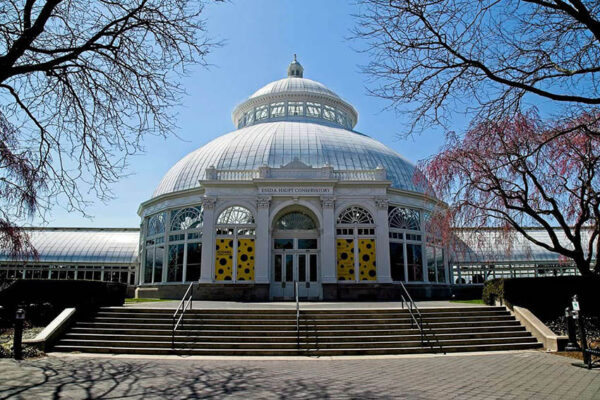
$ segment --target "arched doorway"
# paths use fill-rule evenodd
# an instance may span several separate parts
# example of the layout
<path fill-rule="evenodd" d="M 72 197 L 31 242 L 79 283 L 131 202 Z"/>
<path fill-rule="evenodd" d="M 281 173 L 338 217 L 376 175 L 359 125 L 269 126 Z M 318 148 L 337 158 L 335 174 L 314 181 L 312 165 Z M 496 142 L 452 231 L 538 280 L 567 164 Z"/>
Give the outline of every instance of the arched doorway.
<path fill-rule="evenodd" d="M 319 231 L 316 217 L 308 209 L 301 207 L 289 207 L 278 213 L 274 219 L 272 239 L 271 298 L 275 300 L 293 300 L 295 296 L 294 289 L 294 282 L 298 282 L 298 294 L 301 299 L 317 300 L 322 298 L 322 292 L 320 274 L 319 247 Z"/>

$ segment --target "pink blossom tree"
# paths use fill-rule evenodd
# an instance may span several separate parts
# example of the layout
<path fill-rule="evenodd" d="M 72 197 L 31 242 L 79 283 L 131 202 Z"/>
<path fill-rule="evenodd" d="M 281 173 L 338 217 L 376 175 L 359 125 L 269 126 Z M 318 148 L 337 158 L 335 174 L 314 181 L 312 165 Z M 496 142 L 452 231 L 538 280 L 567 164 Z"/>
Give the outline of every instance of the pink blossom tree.
<path fill-rule="evenodd" d="M 582 114 L 579 118 L 566 121 L 545 121 L 533 110 L 495 121 L 475 123 L 462 137 L 452 132 L 447 137 L 446 144 L 438 154 L 421 163 L 421 169 L 434 195 L 447 203 L 448 207 L 440 210 L 436 223 L 439 229 L 447 232 L 450 227 L 498 227 L 508 234 L 521 235 L 534 244 L 574 262 L 582 275 L 600 274 L 600 261 L 596 256 L 600 251 L 600 138 L 592 132 L 598 129 L 598 115 Z M 540 228 L 547 233 L 549 240 L 545 241 L 532 235 L 528 227 Z M 445 233 L 446 238 L 453 237 Z"/>

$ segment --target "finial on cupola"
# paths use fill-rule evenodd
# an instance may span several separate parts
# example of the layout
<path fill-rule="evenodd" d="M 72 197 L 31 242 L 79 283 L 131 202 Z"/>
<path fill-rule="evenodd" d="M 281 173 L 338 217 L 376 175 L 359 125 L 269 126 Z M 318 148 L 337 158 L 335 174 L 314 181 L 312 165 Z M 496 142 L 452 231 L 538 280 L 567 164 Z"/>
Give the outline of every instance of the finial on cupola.
<path fill-rule="evenodd" d="M 303 76 L 303 68 L 302 66 L 297 60 L 296 54 L 294 54 L 294 60 L 289 64 L 287 73 L 288 77 L 295 77 L 302 78 Z"/>

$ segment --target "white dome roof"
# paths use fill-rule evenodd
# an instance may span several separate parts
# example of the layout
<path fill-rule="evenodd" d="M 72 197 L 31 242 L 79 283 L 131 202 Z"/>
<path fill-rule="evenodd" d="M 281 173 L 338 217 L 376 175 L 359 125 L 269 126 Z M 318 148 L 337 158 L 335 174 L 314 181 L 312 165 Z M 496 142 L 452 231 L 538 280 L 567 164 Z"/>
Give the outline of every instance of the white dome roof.
<path fill-rule="evenodd" d="M 306 121 L 272 121 L 246 127 L 217 138 L 189 154 L 173 166 L 164 177 L 154 192 L 153 197 L 200 186 L 199 181 L 205 179 L 205 169 L 213 165 L 216 169 L 235 170 L 250 170 L 265 165 L 276 169 L 297 159 L 305 164 L 315 167 L 321 167 L 327 164 L 337 170 L 372 170 L 380 166 L 385 168 L 388 180 L 392 181 L 392 187 L 411 191 L 422 192 L 413 182 L 415 167 L 400 155 L 379 142 L 367 136 L 322 122 Z"/>
<path fill-rule="evenodd" d="M 288 77 L 286 78 L 272 82 L 266 85 L 252 94 L 249 98 L 250 99 L 265 95 L 269 95 L 282 93 L 315 94 L 331 96 L 337 99 L 341 99 L 337 94 L 322 84 L 310 79 L 294 77 Z"/>

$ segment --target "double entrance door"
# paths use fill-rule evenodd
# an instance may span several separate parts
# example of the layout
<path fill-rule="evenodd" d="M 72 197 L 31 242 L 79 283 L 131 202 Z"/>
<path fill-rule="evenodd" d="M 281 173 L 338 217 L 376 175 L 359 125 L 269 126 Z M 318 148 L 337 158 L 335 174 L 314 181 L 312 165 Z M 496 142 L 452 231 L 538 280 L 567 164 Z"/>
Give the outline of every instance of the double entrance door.
<path fill-rule="evenodd" d="M 290 239 L 288 243 L 284 244 L 283 241 L 288 239 L 275 239 L 275 248 L 273 252 L 272 271 L 271 296 L 274 300 L 295 300 L 294 286 L 294 282 L 298 282 L 298 295 L 300 299 L 307 300 L 317 300 L 322 298 L 318 257 L 319 255 L 316 246 L 316 239 L 314 248 L 301 248 L 304 247 L 314 247 L 305 245 L 308 244 L 301 239 Z"/>

